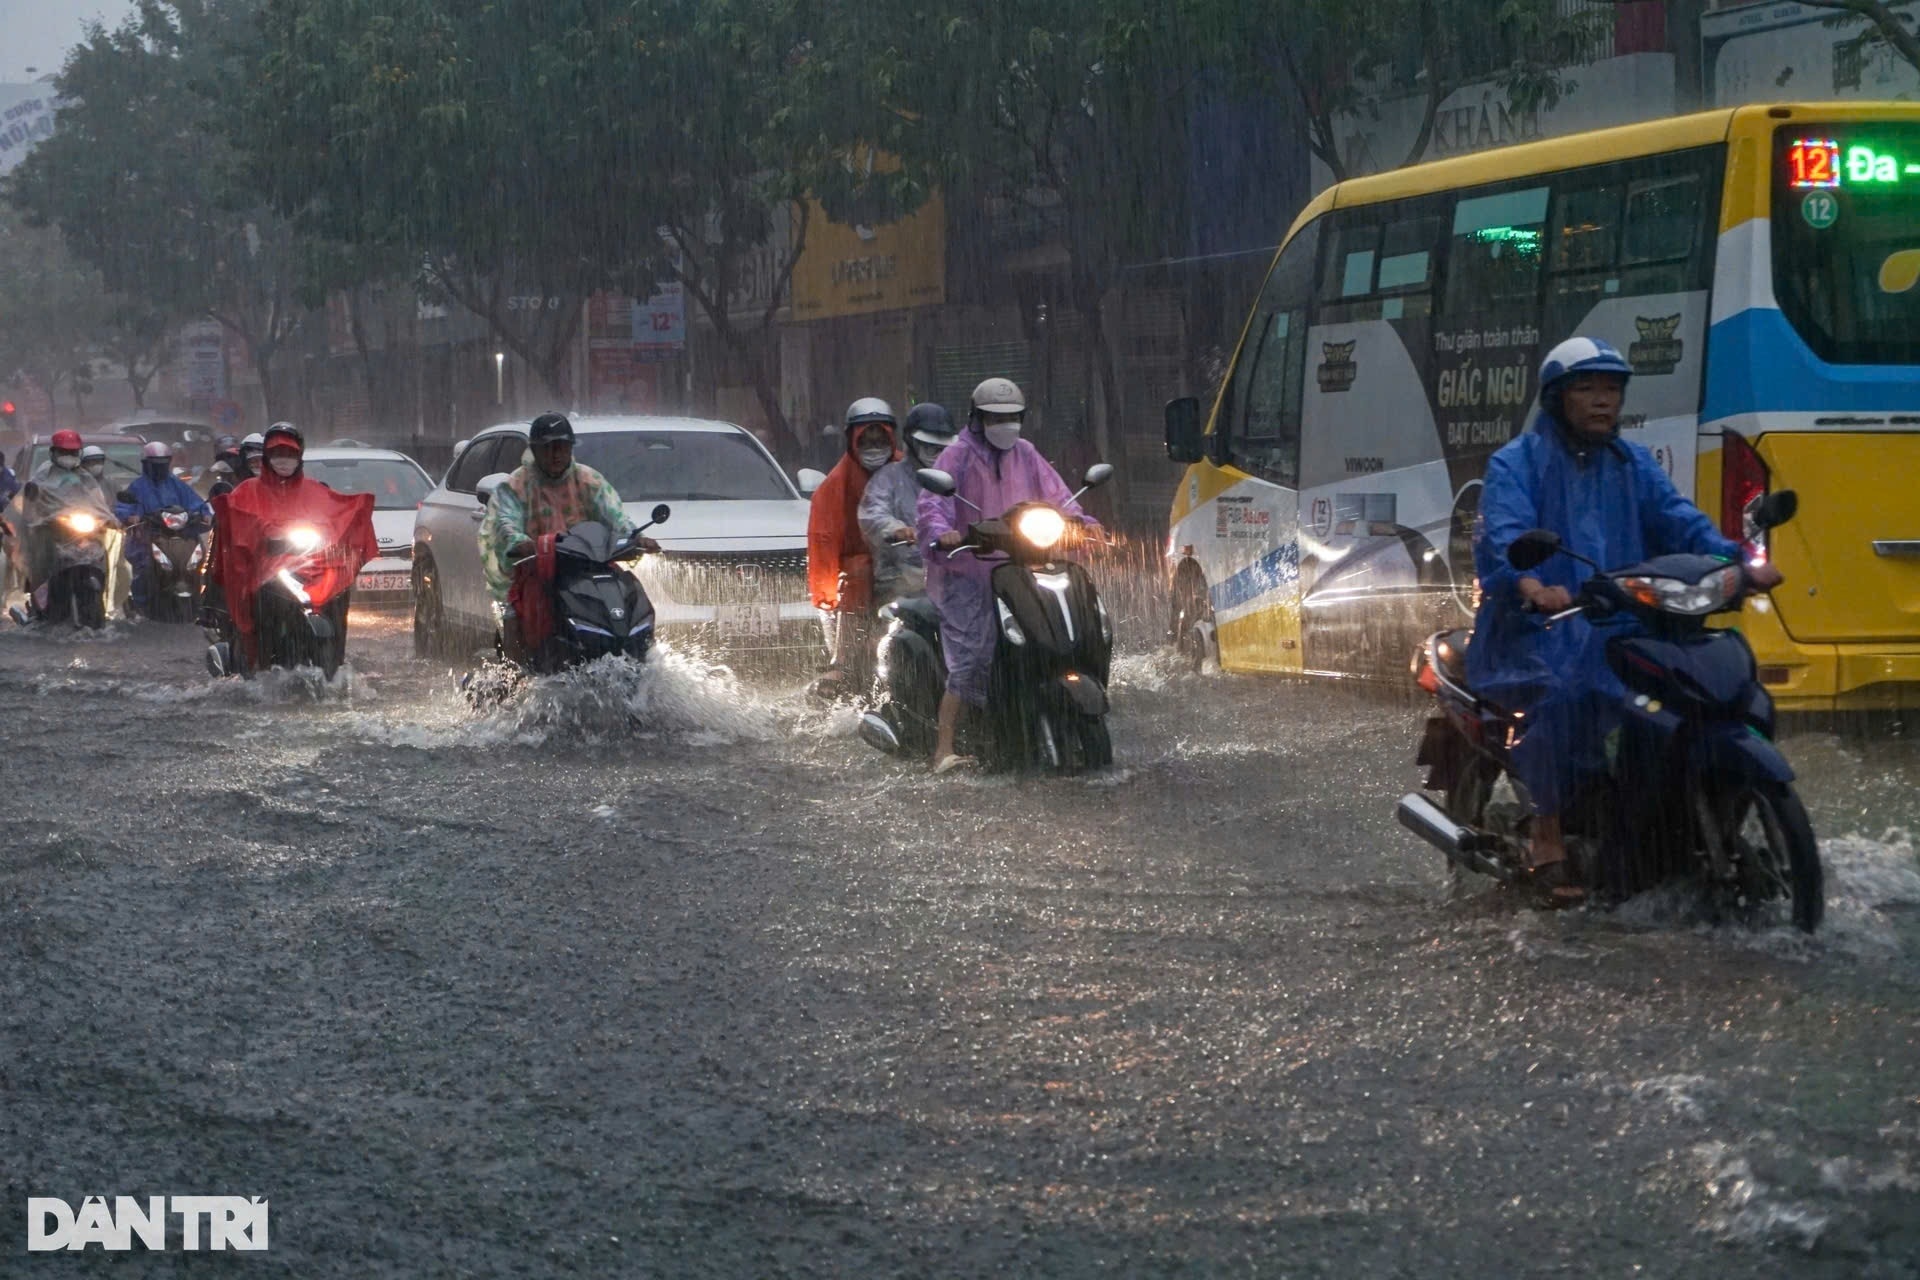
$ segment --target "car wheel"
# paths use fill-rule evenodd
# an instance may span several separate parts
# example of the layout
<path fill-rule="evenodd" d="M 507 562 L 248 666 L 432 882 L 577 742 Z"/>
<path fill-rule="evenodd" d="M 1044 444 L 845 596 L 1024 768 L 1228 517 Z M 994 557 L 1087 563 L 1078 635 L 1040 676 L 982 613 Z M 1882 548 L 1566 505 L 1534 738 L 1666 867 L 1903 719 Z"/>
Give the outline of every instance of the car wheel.
<path fill-rule="evenodd" d="M 413 651 L 415 656 L 424 658 L 444 654 L 448 648 L 445 617 L 439 589 L 436 569 L 431 560 L 416 556 L 413 578 Z"/>

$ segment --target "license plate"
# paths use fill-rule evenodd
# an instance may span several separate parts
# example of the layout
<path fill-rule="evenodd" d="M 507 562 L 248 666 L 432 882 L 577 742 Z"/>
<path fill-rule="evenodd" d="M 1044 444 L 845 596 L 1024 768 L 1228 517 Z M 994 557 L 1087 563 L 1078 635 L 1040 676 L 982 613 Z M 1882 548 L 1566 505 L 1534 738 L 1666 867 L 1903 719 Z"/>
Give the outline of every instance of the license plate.
<path fill-rule="evenodd" d="M 717 619 L 722 637 L 764 637 L 778 635 L 780 621 L 778 604 L 716 605 Z"/>
<path fill-rule="evenodd" d="M 364 592 L 399 592 L 411 590 L 410 575 L 404 572 L 378 572 L 358 574 L 355 581 L 355 589 Z"/>

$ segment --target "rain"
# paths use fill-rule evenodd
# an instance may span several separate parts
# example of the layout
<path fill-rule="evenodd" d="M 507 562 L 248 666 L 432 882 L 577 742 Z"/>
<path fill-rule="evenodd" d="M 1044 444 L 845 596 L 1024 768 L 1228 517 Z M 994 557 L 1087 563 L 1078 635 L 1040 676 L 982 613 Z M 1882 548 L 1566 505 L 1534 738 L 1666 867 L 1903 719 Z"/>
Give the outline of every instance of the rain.
<path fill-rule="evenodd" d="M 126 1248 L 140 1274 L 185 1275 L 208 1250 L 297 1276 L 1920 1276 L 1920 512 L 1909 478 L 1920 461 L 1920 50 L 1902 6 L 1486 0 L 993 0 L 986 4 L 648 0 L 545 7 L 295 0 L 49 1 L 0 14 L 0 720 L 10 799 L 0 811 L 0 1275 L 89 1267 Z M 1560 809 L 1528 740 L 1588 753 Z M 899 539 L 866 527 L 890 466 L 907 497 Z"/>

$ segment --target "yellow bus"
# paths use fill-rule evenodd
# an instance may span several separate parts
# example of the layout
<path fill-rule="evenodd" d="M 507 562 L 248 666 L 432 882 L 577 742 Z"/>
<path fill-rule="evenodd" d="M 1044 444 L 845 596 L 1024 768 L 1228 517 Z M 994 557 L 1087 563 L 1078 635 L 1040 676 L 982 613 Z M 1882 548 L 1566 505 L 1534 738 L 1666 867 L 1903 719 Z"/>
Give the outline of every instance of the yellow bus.
<path fill-rule="evenodd" d="M 1171 636 L 1194 654 L 1211 644 L 1225 670 L 1400 677 L 1419 637 L 1470 617 L 1476 601 L 1471 542 L 1486 459 L 1531 420 L 1542 353 L 1574 333 L 1610 340 L 1635 366 L 1622 425 L 1728 533 L 1774 559 L 1788 583 L 1740 618 L 1780 707 L 1805 710 L 1920 705 L 1920 104 L 1854 102 L 1753 106 L 1706 112 L 1499 149 L 1336 184 L 1306 206 L 1281 244 L 1209 417 L 1192 398 L 1167 406 L 1167 453 L 1187 467 L 1170 512 Z M 1801 516 L 1763 540 L 1746 527 L 1746 510 L 1772 487 L 1798 490 Z"/>

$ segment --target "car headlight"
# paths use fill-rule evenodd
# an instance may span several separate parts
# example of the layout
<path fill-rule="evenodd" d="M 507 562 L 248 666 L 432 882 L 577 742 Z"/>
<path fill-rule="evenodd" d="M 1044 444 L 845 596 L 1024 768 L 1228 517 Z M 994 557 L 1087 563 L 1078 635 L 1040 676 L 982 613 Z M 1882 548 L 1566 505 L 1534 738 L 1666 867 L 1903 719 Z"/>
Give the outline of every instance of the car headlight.
<path fill-rule="evenodd" d="M 324 541 L 323 536 L 318 529 L 307 525 L 297 525 L 287 528 L 283 536 L 295 551 L 303 553 L 310 553 L 319 549 Z"/>
<path fill-rule="evenodd" d="M 1035 507 L 1023 512 L 1015 521 L 1015 532 L 1026 542 L 1037 549 L 1049 549 L 1059 543 L 1064 536 L 1067 521 L 1058 511 L 1045 507 Z"/>
<path fill-rule="evenodd" d="M 1693 616 L 1709 614 L 1725 607 L 1739 594 L 1743 581 L 1742 571 L 1738 565 L 1729 565 L 1707 575 L 1697 583 L 1688 583 L 1672 578 L 1635 576 L 1616 579 L 1617 585 L 1630 597 L 1643 606 L 1674 614 Z"/>
<path fill-rule="evenodd" d="M 72 532 L 82 535 L 90 535 L 100 528 L 100 520 L 94 515 L 84 512 L 70 512 L 61 519 Z"/>
<path fill-rule="evenodd" d="M 1015 645 L 1024 645 L 1026 641 L 1024 633 L 1014 618 L 1005 601 L 996 597 L 996 604 L 1003 632 L 1009 641 Z"/>

